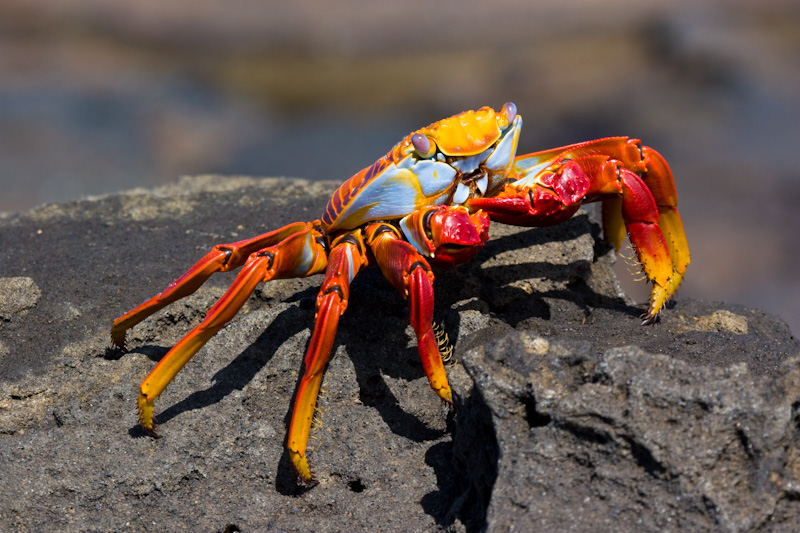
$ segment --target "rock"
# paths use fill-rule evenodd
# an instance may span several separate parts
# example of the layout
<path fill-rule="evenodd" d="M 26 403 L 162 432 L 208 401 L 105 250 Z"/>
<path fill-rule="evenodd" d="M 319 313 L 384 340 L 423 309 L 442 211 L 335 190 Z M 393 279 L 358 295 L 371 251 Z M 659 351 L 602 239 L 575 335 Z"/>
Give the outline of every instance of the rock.
<path fill-rule="evenodd" d="M 279 179 L 199 177 L 152 191 L 141 190 L 44 208 L 0 219 L 0 259 L 6 276 L 26 279 L 47 296 L 0 326 L 0 530 L 362 530 L 592 529 L 641 530 L 651 529 L 790 530 L 798 518 L 797 467 L 798 343 L 780 319 L 736 306 L 679 299 L 657 327 L 639 327 L 640 308 L 623 298 L 609 265 L 614 261 L 587 211 L 554 228 L 524 229 L 493 225 L 492 238 L 475 261 L 451 271 L 436 271 L 436 321 L 447 334 L 457 363 L 447 371 L 458 401 L 455 412 L 436 399 L 424 377 L 403 301 L 374 268 L 356 277 L 325 377 L 309 456 L 321 483 L 310 491 L 297 486 L 284 449 L 289 414 L 314 316 L 314 303 L 321 277 L 274 281 L 259 287 L 240 313 L 194 357 L 156 402 L 161 440 L 145 436 L 138 427 L 135 406 L 139 383 L 173 344 L 199 321 L 232 281 L 233 274 L 214 275 L 202 288 L 131 329 L 127 355 L 109 348 L 110 321 L 166 287 L 216 243 L 231 242 L 320 214 L 335 184 Z"/>
<path fill-rule="evenodd" d="M 754 376 L 743 362 L 725 367 L 695 366 L 670 356 L 651 354 L 631 345 L 599 352 L 588 342 L 552 341 L 518 330 L 500 340 L 469 350 L 462 361 L 475 382 L 462 417 L 457 418 L 454 455 L 476 498 L 489 503 L 485 519 L 490 531 L 506 531 L 512 528 L 524 531 L 735 531 L 791 530 L 800 518 L 796 499 L 800 493 L 798 409 L 800 402 L 800 356 L 787 360 L 779 377 Z"/>
<path fill-rule="evenodd" d="M 20 315 L 36 305 L 41 296 L 41 291 L 30 277 L 11 277 L 9 278 L 0 278 L 0 321 L 10 321 L 16 315 Z"/>

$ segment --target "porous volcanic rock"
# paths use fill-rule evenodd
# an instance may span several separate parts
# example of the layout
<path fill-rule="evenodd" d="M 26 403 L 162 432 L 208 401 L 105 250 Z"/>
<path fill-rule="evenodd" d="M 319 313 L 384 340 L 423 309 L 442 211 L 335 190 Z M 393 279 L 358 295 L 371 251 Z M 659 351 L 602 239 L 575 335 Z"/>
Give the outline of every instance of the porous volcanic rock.
<path fill-rule="evenodd" d="M 451 271 L 436 271 L 436 319 L 453 344 L 455 364 L 447 370 L 456 395 L 456 409 L 448 409 L 431 392 L 421 368 L 403 300 L 374 268 L 356 277 L 325 378 L 309 455 L 321 484 L 310 490 L 296 485 L 284 448 L 290 409 L 314 317 L 314 303 L 321 276 L 261 285 L 239 314 L 184 369 L 156 402 L 161 439 L 146 437 L 136 425 L 137 384 L 226 289 L 236 274 L 217 274 L 191 296 L 150 317 L 129 332 L 127 354 L 109 347 L 111 320 L 166 287 L 215 244 L 231 242 L 321 214 L 335 183 L 203 176 L 151 191 L 138 190 L 0 217 L 0 530 L 121 531 L 201 530 L 205 531 L 502 530 L 646 531 L 653 530 L 791 531 L 800 519 L 798 432 L 800 396 L 798 343 L 781 320 L 750 309 L 679 299 L 656 327 L 639 327 L 640 308 L 623 298 L 611 269 L 612 257 L 587 211 L 554 228 L 522 229 L 493 224 L 492 238 L 475 261 Z"/>

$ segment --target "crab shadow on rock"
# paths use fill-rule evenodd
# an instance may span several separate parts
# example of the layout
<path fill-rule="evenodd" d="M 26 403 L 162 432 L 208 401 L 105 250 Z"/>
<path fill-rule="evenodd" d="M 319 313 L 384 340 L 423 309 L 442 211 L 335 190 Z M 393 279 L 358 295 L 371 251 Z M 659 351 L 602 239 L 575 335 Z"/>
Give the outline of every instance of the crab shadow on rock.
<path fill-rule="evenodd" d="M 274 321 L 270 323 L 259 337 L 230 363 L 216 373 L 211 379 L 213 383 L 209 388 L 191 393 L 188 397 L 160 412 L 159 422 L 164 423 L 186 411 L 204 408 L 217 403 L 235 390 L 242 390 L 273 356 L 279 347 L 291 337 L 306 328 L 303 321 L 308 318 L 308 311 L 297 307 L 291 307 L 278 315 Z"/>
<path fill-rule="evenodd" d="M 522 262 L 485 266 L 489 259 L 513 250 L 522 250 L 553 243 L 566 243 L 586 233 L 587 225 L 594 242 L 594 260 L 613 252 L 613 247 L 600 238 L 600 227 L 585 214 L 580 214 L 557 226 L 525 228 L 519 232 L 490 239 L 474 261 L 453 270 L 437 271 L 437 310 L 449 310 L 455 306 L 461 308 L 483 308 L 512 327 L 531 318 L 553 320 L 552 304 L 547 300 L 559 300 L 573 304 L 586 316 L 590 315 L 593 308 L 610 309 L 635 318 L 643 314 L 640 307 L 631 305 L 621 297 L 597 292 L 586 282 L 591 276 L 592 260 L 580 259 L 564 264 L 558 264 L 532 256 Z M 512 282 L 532 278 L 561 283 L 566 288 L 525 291 Z M 457 313 L 448 313 L 447 318 L 457 320 L 448 326 L 448 331 L 458 332 Z M 470 289 L 476 298 L 489 306 L 471 302 L 458 304 L 470 298 Z"/>

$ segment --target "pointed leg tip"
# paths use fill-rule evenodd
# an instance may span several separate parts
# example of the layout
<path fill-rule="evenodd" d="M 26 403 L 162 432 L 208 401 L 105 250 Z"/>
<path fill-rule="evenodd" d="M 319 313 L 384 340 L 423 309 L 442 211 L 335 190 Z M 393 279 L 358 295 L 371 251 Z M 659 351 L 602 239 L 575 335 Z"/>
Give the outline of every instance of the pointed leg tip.
<path fill-rule="evenodd" d="M 304 488 L 309 489 L 313 488 L 319 485 L 320 483 L 316 477 L 312 468 L 311 473 L 311 477 L 307 479 L 302 477 L 298 474 L 297 480 L 299 485 Z"/>
<path fill-rule="evenodd" d="M 128 351 L 126 339 L 126 331 L 115 331 L 112 327 L 111 336 L 111 342 L 113 347 L 120 350 L 124 353 Z"/>
<path fill-rule="evenodd" d="M 156 431 L 155 427 L 147 428 L 140 421 L 139 425 L 142 431 L 145 436 L 148 436 L 156 440 L 160 439 L 163 437 Z"/>
<path fill-rule="evenodd" d="M 647 310 L 644 314 L 639 317 L 642 319 L 641 325 L 652 325 L 658 323 L 660 320 L 660 313 L 667 305 L 671 298 L 672 294 L 668 291 L 666 289 L 664 284 L 656 280 L 650 279 L 653 284 L 653 288 Z"/>
<path fill-rule="evenodd" d="M 436 391 L 440 398 L 446 403 L 451 406 L 453 405 L 453 400 L 451 388 L 447 387 Z"/>
<path fill-rule="evenodd" d="M 649 312 L 644 314 L 639 317 L 642 321 L 640 325 L 645 326 L 649 325 L 653 325 L 660 322 L 660 315 L 658 312 L 654 313 Z"/>
<path fill-rule="evenodd" d="M 153 410 L 154 408 L 153 401 L 148 399 L 144 393 L 140 393 L 137 401 L 138 407 L 139 423 L 143 431 L 154 438 L 161 438 L 156 431 L 156 419 Z"/>
<path fill-rule="evenodd" d="M 297 474 L 298 483 L 303 486 L 311 488 L 319 484 L 314 472 L 310 466 L 307 459 L 304 454 L 290 449 L 289 454 L 291 462 Z"/>

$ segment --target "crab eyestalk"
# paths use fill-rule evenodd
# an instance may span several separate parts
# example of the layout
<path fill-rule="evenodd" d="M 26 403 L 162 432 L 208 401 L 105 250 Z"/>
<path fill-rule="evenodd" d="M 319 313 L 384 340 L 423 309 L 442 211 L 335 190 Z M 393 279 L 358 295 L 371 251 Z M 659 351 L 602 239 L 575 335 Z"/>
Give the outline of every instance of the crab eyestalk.
<path fill-rule="evenodd" d="M 419 133 L 412 135 L 411 139 L 415 152 L 422 158 L 428 158 L 432 156 L 436 153 L 436 144 L 425 135 Z"/>
<path fill-rule="evenodd" d="M 517 115 L 517 109 L 516 105 L 512 102 L 508 102 L 504 104 L 501 112 L 498 114 L 497 119 L 498 125 L 501 129 L 505 130 L 515 119 Z"/>

